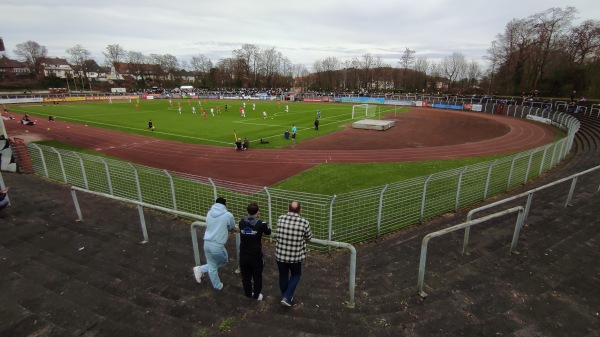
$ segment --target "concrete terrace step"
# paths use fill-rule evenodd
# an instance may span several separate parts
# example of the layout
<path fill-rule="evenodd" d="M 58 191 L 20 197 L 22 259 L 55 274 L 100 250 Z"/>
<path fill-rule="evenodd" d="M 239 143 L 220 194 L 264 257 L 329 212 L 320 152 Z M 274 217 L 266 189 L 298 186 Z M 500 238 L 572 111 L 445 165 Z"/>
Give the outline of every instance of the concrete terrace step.
<path fill-rule="evenodd" d="M 82 333 L 97 322 L 103 318 L 84 307 L 70 301 L 63 296 L 57 294 L 33 282 L 26 277 L 17 273 L 10 273 L 3 276 L 0 285 L 0 292 L 7 295 L 3 296 L 7 303 L 15 303 L 26 309 L 34 315 L 40 316 L 49 323 L 62 329 L 67 329 L 75 333 Z M 19 289 L 20 294 L 17 295 L 9 291 L 12 289 Z M 19 311 L 19 307 L 11 307 Z M 76 316 L 76 320 L 72 319 Z"/>
<path fill-rule="evenodd" d="M 0 307 L 0 336 L 9 336 L 13 337 L 28 336 L 66 336 L 70 334 L 67 331 L 53 324 L 45 319 L 45 318 L 35 314 L 15 302 L 10 301 L 0 294 L 0 299 L 2 303 Z"/>
<path fill-rule="evenodd" d="M 238 322 L 231 331 L 227 331 L 219 334 L 219 336 L 227 336 L 236 337 L 240 336 L 240 332 L 243 331 L 243 336 L 248 337 L 275 337 L 279 336 L 294 337 L 330 337 L 339 336 L 341 335 L 336 333 L 332 334 L 328 334 L 320 332 L 318 333 L 312 333 L 301 330 L 294 330 L 286 326 L 276 326 L 266 317 L 265 322 L 260 322 L 245 320 L 242 322 Z"/>

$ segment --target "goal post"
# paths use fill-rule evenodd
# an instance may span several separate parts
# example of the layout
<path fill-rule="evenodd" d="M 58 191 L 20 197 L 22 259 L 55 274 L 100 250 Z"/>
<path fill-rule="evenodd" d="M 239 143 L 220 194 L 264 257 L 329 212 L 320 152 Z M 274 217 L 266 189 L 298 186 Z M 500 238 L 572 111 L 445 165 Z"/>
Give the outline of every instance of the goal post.
<path fill-rule="evenodd" d="M 373 118 L 378 117 L 378 106 L 374 105 L 364 104 L 361 104 L 357 105 L 353 105 L 352 110 L 352 119 L 361 118 L 369 118 L 369 117 Z"/>

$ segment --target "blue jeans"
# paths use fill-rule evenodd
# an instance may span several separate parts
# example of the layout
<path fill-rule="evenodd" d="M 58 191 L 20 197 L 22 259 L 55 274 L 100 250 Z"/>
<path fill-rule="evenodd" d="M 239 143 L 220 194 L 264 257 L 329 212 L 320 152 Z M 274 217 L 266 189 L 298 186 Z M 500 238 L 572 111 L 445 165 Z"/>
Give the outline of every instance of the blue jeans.
<path fill-rule="evenodd" d="M 9 203 L 7 198 L 6 200 L 6 196 L 4 199 L 0 200 L 0 210 L 4 209 Z"/>
<path fill-rule="evenodd" d="M 204 251 L 206 256 L 207 264 L 201 265 L 200 269 L 202 273 L 208 273 L 210 279 L 214 289 L 219 289 L 221 282 L 218 273 L 218 269 L 222 267 L 227 264 L 228 260 L 228 255 L 226 250 L 224 246 L 210 242 L 204 241 Z"/>
<path fill-rule="evenodd" d="M 300 280 L 301 276 L 301 262 L 295 263 L 289 263 L 281 262 L 277 261 L 278 268 L 279 272 L 279 284 L 282 295 L 282 297 L 290 301 L 293 299 L 295 290 Z"/>

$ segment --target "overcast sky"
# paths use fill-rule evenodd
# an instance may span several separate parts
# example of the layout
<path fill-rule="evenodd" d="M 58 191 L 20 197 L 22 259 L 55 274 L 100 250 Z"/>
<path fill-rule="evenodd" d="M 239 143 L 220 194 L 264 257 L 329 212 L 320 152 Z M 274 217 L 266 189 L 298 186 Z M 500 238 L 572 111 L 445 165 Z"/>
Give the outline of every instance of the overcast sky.
<path fill-rule="evenodd" d="M 409 1 L 390 0 L 298 1 L 253 0 L 180 0 L 176 1 L 100 0 L 0 0 L 0 33 L 9 56 L 13 57 L 16 44 L 31 40 L 47 47 L 49 56 L 67 57 L 66 49 L 78 44 L 89 50 L 100 65 L 105 61 L 102 53 L 108 44 L 118 44 L 127 50 L 139 51 L 145 54 L 173 54 L 181 61 L 188 60 L 194 55 L 203 54 L 215 63 L 224 58 L 231 57 L 231 52 L 245 44 L 254 44 L 263 49 L 274 47 L 294 64 L 305 64 L 310 71 L 313 61 L 335 56 L 342 62 L 369 53 L 374 56 L 379 56 L 389 65 L 397 68 L 399 59 L 406 47 L 414 50 L 417 57 L 426 57 L 430 60 L 438 60 L 455 52 L 462 52 L 468 60 L 481 60 L 497 34 L 502 33 L 510 20 L 525 18 L 553 7 L 574 6 L 578 11 L 576 23 L 589 19 L 600 19 L 600 0 L 504 0 L 500 1 L 480 0 L 431 0 Z"/>

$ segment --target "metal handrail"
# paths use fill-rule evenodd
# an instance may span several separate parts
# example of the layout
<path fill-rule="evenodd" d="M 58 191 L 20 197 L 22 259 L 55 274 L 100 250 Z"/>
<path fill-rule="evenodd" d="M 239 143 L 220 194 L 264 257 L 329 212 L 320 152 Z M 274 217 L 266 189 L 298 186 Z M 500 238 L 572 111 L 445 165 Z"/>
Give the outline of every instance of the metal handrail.
<path fill-rule="evenodd" d="M 356 268 L 356 259 L 357 253 L 355 247 L 348 243 L 317 239 L 313 238 L 307 242 L 336 248 L 345 248 L 349 250 L 350 254 L 349 290 L 349 301 L 345 304 L 350 308 L 355 308 L 355 290 Z M 199 247 L 196 228 L 201 227 L 206 227 L 206 223 L 196 221 L 191 224 L 190 228 L 196 266 L 201 264 Z M 239 245 L 236 245 L 237 249 L 238 264 L 239 266 Z M 270 236 L 275 237 L 278 236 L 274 231 Z M 235 234 L 239 236 L 239 233 Z"/>
<path fill-rule="evenodd" d="M 176 215 L 190 218 L 202 221 L 206 221 L 206 217 L 191 213 L 173 210 L 168 208 L 154 205 L 140 201 L 132 200 L 100 192 L 92 191 L 75 186 L 71 186 L 71 193 L 78 217 L 75 221 L 83 221 L 82 213 L 77 199 L 76 190 L 94 195 L 104 197 L 118 201 L 134 204 L 138 206 L 140 221 L 144 238 L 143 244 L 148 242 L 148 237 L 145 220 L 143 212 L 144 207 Z"/>
<path fill-rule="evenodd" d="M 75 186 L 71 186 L 71 193 L 78 217 L 75 221 L 83 221 L 83 217 L 77 196 L 76 191 L 80 191 L 94 195 L 137 205 L 139 212 L 141 225 L 144 238 L 143 244 L 149 242 L 148 237 L 145 219 L 143 213 L 144 207 L 172 214 L 195 219 L 201 221 L 194 221 L 191 225 L 191 231 L 192 243 L 196 265 L 200 265 L 200 253 L 196 229 L 198 227 L 206 227 L 206 217 L 190 213 L 170 209 L 163 207 L 150 204 L 143 202 L 124 198 L 100 192 L 92 191 Z M 350 265 L 349 286 L 350 300 L 346 303 L 348 308 L 355 308 L 355 290 L 356 268 L 356 249 L 351 244 L 333 241 L 317 239 L 312 238 L 309 242 L 314 244 L 318 244 L 336 248 L 347 248 L 350 252 Z M 238 261 L 239 266 L 239 245 L 236 245 Z M 276 238 L 276 232 L 272 235 Z M 239 231 L 236 235 L 239 236 Z"/>
<path fill-rule="evenodd" d="M 518 206 L 483 217 L 456 225 L 434 232 L 428 234 L 422 239 L 418 278 L 418 294 L 423 298 L 427 297 L 427 293 L 423 291 L 424 283 L 425 266 L 426 260 L 428 243 L 431 238 L 438 237 L 463 228 L 468 228 L 474 225 L 511 213 L 518 212 L 518 215 L 512 240 L 510 252 L 515 252 L 516 244 L 523 223 L 524 207 Z"/>

